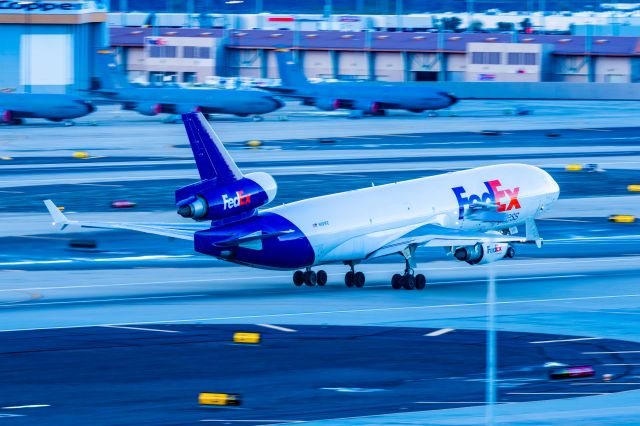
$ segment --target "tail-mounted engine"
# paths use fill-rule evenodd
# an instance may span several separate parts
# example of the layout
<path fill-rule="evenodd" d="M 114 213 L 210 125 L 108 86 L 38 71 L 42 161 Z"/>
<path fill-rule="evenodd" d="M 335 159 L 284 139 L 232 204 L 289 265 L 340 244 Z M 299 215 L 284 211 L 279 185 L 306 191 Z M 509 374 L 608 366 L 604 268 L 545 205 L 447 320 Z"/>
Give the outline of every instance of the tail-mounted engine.
<path fill-rule="evenodd" d="M 511 245 L 507 243 L 495 243 L 491 244 L 485 243 L 479 243 L 473 246 L 465 246 L 451 247 L 451 253 L 457 260 L 464 261 L 470 264 L 470 265 L 491 263 L 504 258 L 510 258 L 514 256 L 515 251 Z"/>
<path fill-rule="evenodd" d="M 271 175 L 261 172 L 246 174 L 241 179 L 222 185 L 217 185 L 216 179 L 207 179 L 181 188 L 175 191 L 178 214 L 186 218 L 191 218 L 198 221 L 211 220 L 215 221 L 230 218 L 242 214 L 252 213 L 256 209 L 269 203 L 275 198 L 277 190 L 277 184 Z"/>

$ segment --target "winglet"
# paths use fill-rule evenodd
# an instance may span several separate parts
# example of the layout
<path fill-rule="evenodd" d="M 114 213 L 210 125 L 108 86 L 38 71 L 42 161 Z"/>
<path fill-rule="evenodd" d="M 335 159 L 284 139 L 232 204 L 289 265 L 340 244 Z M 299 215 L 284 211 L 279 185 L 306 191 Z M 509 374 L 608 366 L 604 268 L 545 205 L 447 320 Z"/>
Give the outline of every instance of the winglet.
<path fill-rule="evenodd" d="M 44 200 L 44 203 L 47 209 L 53 220 L 53 226 L 61 225 L 63 230 L 69 224 L 69 220 L 67 218 L 58 208 L 51 200 Z"/>
<path fill-rule="evenodd" d="M 539 234 L 537 227 L 533 218 L 528 218 L 526 221 L 526 240 L 531 242 L 535 242 L 536 246 L 541 249 L 542 243 L 542 239 Z"/>

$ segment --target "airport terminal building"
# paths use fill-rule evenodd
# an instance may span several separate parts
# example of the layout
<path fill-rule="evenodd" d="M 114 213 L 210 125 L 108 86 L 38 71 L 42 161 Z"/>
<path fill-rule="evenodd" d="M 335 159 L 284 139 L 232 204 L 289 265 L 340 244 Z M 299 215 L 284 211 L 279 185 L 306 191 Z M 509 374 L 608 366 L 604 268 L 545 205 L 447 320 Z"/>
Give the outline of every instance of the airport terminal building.
<path fill-rule="evenodd" d="M 66 93 L 89 88 L 94 70 L 94 52 L 107 44 L 107 9 L 101 1 L 45 1 L 41 2 L 23 1 L 1 1 L 0 6 L 0 37 L 3 41 L 0 45 L 0 61 L 2 68 L 0 75 L 0 89 L 7 91 L 42 93 Z"/>
<path fill-rule="evenodd" d="M 415 81 L 482 82 L 530 82 L 631 83 L 640 81 L 640 37 L 553 35 L 548 34 L 419 32 L 331 30 L 250 29 L 160 27 L 152 28 L 111 26 L 111 44 L 120 50 L 121 58 L 130 76 L 155 81 L 164 76 L 179 82 L 204 82 L 207 76 L 216 75 L 253 78 L 277 78 L 278 74 L 273 49 L 285 47 L 292 49 L 310 78 L 407 82 Z M 198 49 L 202 56 L 194 57 L 193 49 Z M 171 47 L 157 49 L 158 44 Z"/>

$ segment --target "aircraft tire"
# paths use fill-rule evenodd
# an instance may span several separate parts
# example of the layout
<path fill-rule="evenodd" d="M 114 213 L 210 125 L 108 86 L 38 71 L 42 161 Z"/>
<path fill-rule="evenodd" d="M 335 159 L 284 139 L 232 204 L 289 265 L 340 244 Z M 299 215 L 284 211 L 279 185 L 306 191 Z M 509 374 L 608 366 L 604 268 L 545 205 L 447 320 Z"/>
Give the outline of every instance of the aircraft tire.
<path fill-rule="evenodd" d="M 422 274 L 417 274 L 415 277 L 415 287 L 417 290 L 421 290 L 425 288 L 426 286 L 426 277 Z"/>
<path fill-rule="evenodd" d="M 510 259 L 515 257 L 516 252 L 514 247 L 509 246 L 511 247 L 508 247 L 505 257 Z"/>
<path fill-rule="evenodd" d="M 364 273 L 360 272 L 356 272 L 354 275 L 354 283 L 356 287 L 361 288 L 364 286 L 365 282 L 365 277 Z"/>
<path fill-rule="evenodd" d="M 302 271 L 298 270 L 294 272 L 293 277 L 293 281 L 294 285 L 299 287 L 300 286 L 304 283 L 304 274 Z"/>
<path fill-rule="evenodd" d="M 354 285 L 354 277 L 355 275 L 353 271 L 348 271 L 345 275 L 345 285 L 348 287 L 353 287 Z"/>
<path fill-rule="evenodd" d="M 304 281 L 307 286 L 315 286 L 317 282 L 317 274 L 313 271 L 309 270 L 309 271 L 304 272 Z"/>
<path fill-rule="evenodd" d="M 410 274 L 405 274 L 402 280 L 402 284 L 404 289 L 408 290 L 412 290 L 415 289 L 416 284 L 416 280 L 414 276 Z"/>
<path fill-rule="evenodd" d="M 323 270 L 319 270 L 316 275 L 317 275 L 317 285 L 320 286 L 325 286 L 328 280 L 328 278 L 327 273 Z"/>
<path fill-rule="evenodd" d="M 392 278 L 391 283 L 393 289 L 398 290 L 402 288 L 402 279 L 403 279 L 402 275 L 398 274 L 394 274 Z"/>

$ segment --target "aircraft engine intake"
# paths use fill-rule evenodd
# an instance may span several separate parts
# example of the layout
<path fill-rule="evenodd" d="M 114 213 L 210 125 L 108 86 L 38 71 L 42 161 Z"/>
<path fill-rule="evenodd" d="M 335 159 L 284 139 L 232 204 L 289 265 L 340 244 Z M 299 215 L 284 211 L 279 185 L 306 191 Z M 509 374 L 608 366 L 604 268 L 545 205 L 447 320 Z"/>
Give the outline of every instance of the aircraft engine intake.
<path fill-rule="evenodd" d="M 162 107 L 160 104 L 146 103 L 138 103 L 133 109 L 137 112 L 143 115 L 150 116 L 154 116 L 162 112 Z"/>
<path fill-rule="evenodd" d="M 274 199 L 277 191 L 277 184 L 271 175 L 261 172 L 246 174 L 242 179 L 222 185 L 217 184 L 216 179 L 204 180 L 181 188 L 176 191 L 176 205 L 178 209 L 177 213 L 183 217 L 200 221 L 207 220 L 220 220 L 230 218 L 242 214 L 251 214 L 256 208 L 266 205 Z"/>
<path fill-rule="evenodd" d="M 491 263 L 504 258 L 508 254 L 509 244 L 507 243 L 497 243 L 493 244 L 479 243 L 473 246 L 466 246 L 452 247 L 451 252 L 457 260 L 464 261 L 470 264 L 470 265 Z"/>
<path fill-rule="evenodd" d="M 340 104 L 340 100 L 336 99 L 320 98 L 316 101 L 316 107 L 323 110 L 327 111 L 331 111 L 339 109 L 341 105 Z"/>
<path fill-rule="evenodd" d="M 13 119 L 12 116 L 12 112 L 9 110 L 0 110 L 0 121 L 4 123 L 11 123 Z"/>
<path fill-rule="evenodd" d="M 360 110 L 365 114 L 372 114 L 374 115 L 381 111 L 380 104 L 377 102 L 369 102 L 366 101 L 362 102 L 356 102 L 353 109 Z"/>

